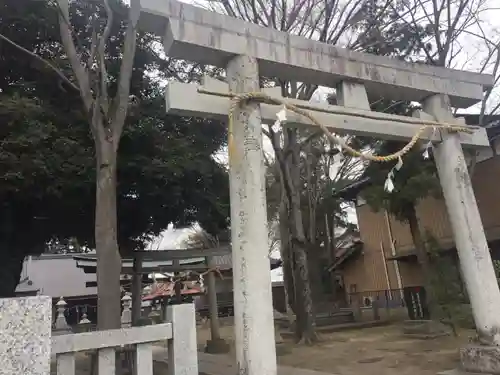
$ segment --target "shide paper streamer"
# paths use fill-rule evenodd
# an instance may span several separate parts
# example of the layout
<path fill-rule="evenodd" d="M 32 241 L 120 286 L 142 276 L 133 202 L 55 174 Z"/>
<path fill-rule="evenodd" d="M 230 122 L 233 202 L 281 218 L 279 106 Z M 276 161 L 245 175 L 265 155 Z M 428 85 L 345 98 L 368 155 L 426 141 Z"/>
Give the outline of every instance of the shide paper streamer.
<path fill-rule="evenodd" d="M 389 172 L 384 185 L 384 190 L 390 193 L 394 190 L 394 185 L 393 181 L 395 172 L 399 170 L 400 170 L 403 165 L 403 161 L 401 157 L 399 157 L 398 160 L 397 164 L 392 168 L 390 172 Z"/>

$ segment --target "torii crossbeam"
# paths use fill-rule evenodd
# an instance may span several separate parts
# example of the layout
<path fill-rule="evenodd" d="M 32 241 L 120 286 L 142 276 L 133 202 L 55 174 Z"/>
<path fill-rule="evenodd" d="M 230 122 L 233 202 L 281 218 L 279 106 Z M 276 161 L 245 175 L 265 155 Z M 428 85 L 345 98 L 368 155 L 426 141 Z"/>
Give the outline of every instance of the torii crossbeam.
<path fill-rule="evenodd" d="M 363 82 L 369 93 L 377 97 L 399 100 L 419 100 L 436 93 L 449 95 L 453 106 L 467 107 L 481 100 L 483 96 L 483 87 L 490 87 L 494 81 L 491 75 L 467 72 L 420 64 L 411 64 L 395 59 L 352 51 L 239 20 L 176 1 L 166 0 L 142 0 L 141 4 L 144 12 L 140 20 L 142 28 L 164 37 L 164 45 L 169 57 L 182 59 L 225 68 L 229 60 L 235 56 L 244 55 L 254 56 L 259 62 L 259 71 L 262 76 L 273 77 L 331 87 L 335 87 L 338 82 L 347 80 Z"/>
<path fill-rule="evenodd" d="M 337 88 L 338 107 L 329 107 L 325 113 L 316 104 L 312 112 L 337 132 L 346 132 L 406 140 L 416 131 L 418 124 L 407 122 L 405 118 L 381 117 L 386 115 L 370 113 L 368 97 L 422 102 L 423 112 L 416 115 L 422 119 L 448 123 L 458 123 L 451 113 L 451 105 L 460 108 L 470 106 L 482 100 L 484 90 L 493 86 L 493 76 L 402 62 L 396 59 L 354 52 L 263 27 L 172 0 L 141 0 L 142 12 L 139 26 L 164 38 L 165 51 L 169 57 L 225 67 L 228 86 L 215 88 L 237 94 L 259 91 L 259 76 L 270 77 Z M 230 156 L 231 223 L 235 313 L 235 342 L 239 375 L 277 375 L 270 277 L 268 270 L 266 211 L 262 149 L 262 122 L 274 121 L 275 112 L 267 106 L 250 101 L 238 107 L 234 114 L 230 137 Z M 484 130 L 478 129 L 470 136 L 444 131 L 433 139 L 436 143 L 434 154 L 467 289 L 479 334 L 497 348 L 500 343 L 500 292 L 461 146 L 484 146 L 488 144 Z M 167 103 L 170 111 L 180 114 L 223 118 L 229 102 L 228 98 L 199 92 L 196 87 L 181 86 L 174 83 L 167 89 Z M 289 125 L 310 126 L 302 119 L 291 116 Z M 198 375 L 193 368 L 187 375 Z"/>
<path fill-rule="evenodd" d="M 413 117 L 401 116 L 361 109 L 322 103 L 313 103 L 301 100 L 286 98 L 286 102 L 291 103 L 312 113 L 319 122 L 327 125 L 330 130 L 337 134 L 348 134 L 403 141 L 411 138 L 421 126 L 426 124 L 428 120 L 435 121 L 431 115 L 421 110 L 416 110 Z M 165 95 L 167 112 L 181 115 L 216 119 L 222 121 L 226 121 L 230 109 L 229 86 L 224 82 L 205 76 L 200 85 L 172 82 L 167 85 Z M 473 147 L 490 146 L 485 128 L 470 126 L 475 131 L 471 134 L 460 132 L 459 136 L 463 147 Z M 299 127 L 315 126 L 311 121 L 304 117 L 289 111 L 284 126 Z M 277 106 L 261 104 L 261 119 L 263 124 L 272 125 L 276 120 Z M 440 142 L 442 138 L 440 133 L 430 128 L 422 135 L 421 140 Z M 284 99 L 281 95 L 281 87 L 260 89 L 265 93 L 275 98 Z M 462 119 L 455 119 L 456 125 L 463 125 Z"/>

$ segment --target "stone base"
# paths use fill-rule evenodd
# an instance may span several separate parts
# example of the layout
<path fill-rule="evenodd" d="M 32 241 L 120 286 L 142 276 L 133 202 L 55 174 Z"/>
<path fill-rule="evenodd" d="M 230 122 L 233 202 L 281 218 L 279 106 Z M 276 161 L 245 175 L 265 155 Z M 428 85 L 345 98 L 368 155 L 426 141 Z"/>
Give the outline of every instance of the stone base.
<path fill-rule="evenodd" d="M 500 375 L 500 347 L 496 346 L 470 345 L 460 349 L 460 354 L 462 369 L 467 372 L 494 375 Z"/>
<path fill-rule="evenodd" d="M 489 374 L 485 374 L 466 372 L 465 371 L 458 369 L 452 369 L 454 370 L 449 370 L 438 373 L 438 375 L 491 375 Z"/>
<path fill-rule="evenodd" d="M 230 349 L 230 345 L 223 339 L 217 339 L 215 340 L 207 340 L 207 342 L 204 350 L 206 353 L 213 354 L 222 354 L 229 353 Z"/>
<path fill-rule="evenodd" d="M 448 335 L 450 334 L 450 329 L 442 323 L 430 320 L 406 320 L 403 325 L 403 334 L 412 338 L 423 339 L 432 339 Z"/>

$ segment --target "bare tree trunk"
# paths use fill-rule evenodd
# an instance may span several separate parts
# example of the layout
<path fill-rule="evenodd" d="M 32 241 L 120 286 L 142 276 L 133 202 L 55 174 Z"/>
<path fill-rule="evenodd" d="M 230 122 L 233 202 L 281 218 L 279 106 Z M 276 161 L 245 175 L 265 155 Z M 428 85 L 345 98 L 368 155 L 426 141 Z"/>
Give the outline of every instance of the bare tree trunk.
<path fill-rule="evenodd" d="M 292 317 L 297 311 L 295 294 L 296 296 L 292 264 L 291 251 L 292 251 L 290 239 L 290 232 L 288 222 L 288 212 L 286 206 L 286 202 L 282 202 L 280 206 L 279 216 L 280 230 L 281 253 L 284 285 L 285 300 L 287 317 L 288 317 L 290 323 L 294 323 L 296 319 Z"/>
<path fill-rule="evenodd" d="M 317 336 L 315 330 L 315 320 L 309 274 L 309 270 L 307 256 L 307 240 L 304 232 L 300 196 L 300 172 L 299 168 L 290 168 L 290 163 L 295 166 L 299 166 L 300 158 L 296 136 L 296 129 L 288 130 L 288 140 L 291 151 L 291 157 L 286 162 L 289 169 L 288 176 L 291 180 L 289 216 L 290 219 L 292 239 L 291 244 L 294 257 L 295 270 L 294 274 L 297 302 L 297 332 L 302 341 L 307 344 L 311 344 L 317 341 Z"/>
<path fill-rule="evenodd" d="M 24 258 L 24 254 L 21 250 L 7 249 L 6 254 L 2 257 L 2 261 L 0 264 L 0 298 L 10 298 L 15 297 L 15 292 L 20 280 L 23 267 Z"/>
<path fill-rule="evenodd" d="M 138 326 L 141 318 L 142 292 L 142 263 L 143 265 L 142 256 L 137 255 L 134 259 L 133 269 L 132 286 L 132 326 Z"/>
<path fill-rule="evenodd" d="M 89 123 L 96 148 L 96 202 L 95 235 L 97 258 L 98 308 L 98 328 L 102 330 L 120 328 L 120 311 L 121 289 L 120 285 L 121 265 L 117 234 L 117 200 L 116 196 L 117 174 L 117 152 L 128 111 L 131 79 L 136 48 L 137 26 L 141 9 L 140 0 L 130 0 L 129 17 L 125 37 L 116 94 L 114 98 L 110 98 L 108 90 L 109 80 L 106 59 L 106 44 L 109 40 L 113 22 L 113 12 L 108 0 L 103 0 L 104 10 L 107 16 L 106 25 L 100 36 L 96 34 L 91 46 L 91 53 L 88 62 L 82 61 L 82 51 L 78 51 L 74 42 L 70 14 L 69 0 L 57 0 L 59 7 L 59 23 L 62 43 L 78 85 L 72 85 L 80 91 L 83 106 L 90 118 Z"/>
<path fill-rule="evenodd" d="M 325 213 L 325 228 L 326 236 L 327 250 L 327 254 L 328 264 L 330 265 L 334 262 L 336 258 L 335 249 L 335 216 L 334 212 L 332 215 L 331 230 L 330 225 L 328 214 Z M 332 294 L 331 298 L 334 303 L 335 309 L 339 308 L 337 302 L 338 294 L 335 270 L 332 270 L 329 275 L 329 279 L 332 286 Z"/>
<path fill-rule="evenodd" d="M 294 274 L 298 309 L 297 310 L 297 336 L 301 338 L 301 341 L 308 345 L 317 341 L 317 336 L 315 330 L 315 318 L 313 308 L 312 295 L 309 280 L 309 274 L 307 260 L 307 251 L 305 243 L 300 241 L 295 238 L 292 242 L 294 257 L 295 269 Z"/>
<path fill-rule="evenodd" d="M 413 205 L 407 212 L 407 219 L 409 224 L 410 230 L 416 251 L 418 261 L 421 267 L 423 278 L 423 283 L 426 290 L 426 300 L 430 317 L 436 319 L 438 316 L 438 306 L 436 305 L 436 301 L 434 297 L 434 291 L 432 281 L 432 272 L 429 255 L 427 251 L 427 247 L 423 238 L 415 208 Z"/>
<path fill-rule="evenodd" d="M 313 303 L 317 312 L 319 308 L 319 306 L 323 305 L 326 300 L 326 294 L 324 288 L 322 276 L 321 253 L 322 250 L 319 246 L 312 245 L 308 246 L 307 257 L 310 282 Z"/>
<path fill-rule="evenodd" d="M 103 140 L 97 144 L 97 167 L 96 195 L 95 237 L 97 253 L 97 274 L 98 296 L 98 326 L 99 330 L 120 328 L 121 294 L 120 280 L 121 268 L 121 259 L 117 239 L 116 183 L 117 167 L 117 155 L 113 143 L 107 140 Z"/>

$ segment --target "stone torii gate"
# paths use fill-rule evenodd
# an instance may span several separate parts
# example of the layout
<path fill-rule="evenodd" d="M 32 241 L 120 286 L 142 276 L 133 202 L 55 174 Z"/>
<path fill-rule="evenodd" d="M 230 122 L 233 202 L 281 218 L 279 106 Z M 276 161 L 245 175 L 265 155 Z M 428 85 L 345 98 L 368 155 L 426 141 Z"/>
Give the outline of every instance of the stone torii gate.
<path fill-rule="evenodd" d="M 410 64 L 393 59 L 354 52 L 263 27 L 172 0 L 141 0 L 142 9 L 140 27 L 164 38 L 164 48 L 169 57 L 222 67 L 226 69 L 228 84 L 207 81 L 203 90 L 194 85 L 174 83 L 168 84 L 166 98 L 169 113 L 227 119 L 231 99 L 223 94 L 237 94 L 260 91 L 259 75 L 337 88 L 338 106 L 313 104 L 292 100 L 294 104 L 305 107 L 321 122 L 337 133 L 348 133 L 392 139 L 410 139 L 425 120 L 463 124 L 453 117 L 450 107 L 468 107 L 482 100 L 484 90 L 493 84 L 492 76 L 417 64 Z M 270 276 L 268 271 L 266 217 L 261 122 L 272 123 L 276 120 L 276 108 L 250 101 L 238 107 L 234 114 L 233 128 L 229 129 L 231 209 L 234 285 L 236 354 L 240 375 L 277 375 L 275 350 Z M 500 333 L 500 294 L 462 148 L 488 146 L 485 129 L 476 128 L 472 134 L 457 133 L 444 130 L 436 133 L 431 129 L 421 137 L 436 143 L 434 154 L 467 290 L 469 294 L 478 333 L 490 345 L 481 354 L 499 357 Z M 371 112 L 368 99 L 372 96 L 390 99 L 420 101 L 424 108 L 414 118 Z M 312 126 L 311 121 L 291 113 L 285 126 Z M 476 354 L 477 348 L 464 352 Z"/>

